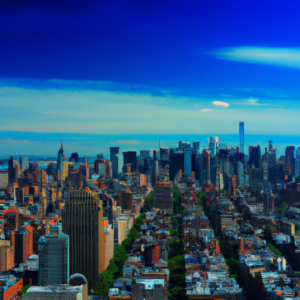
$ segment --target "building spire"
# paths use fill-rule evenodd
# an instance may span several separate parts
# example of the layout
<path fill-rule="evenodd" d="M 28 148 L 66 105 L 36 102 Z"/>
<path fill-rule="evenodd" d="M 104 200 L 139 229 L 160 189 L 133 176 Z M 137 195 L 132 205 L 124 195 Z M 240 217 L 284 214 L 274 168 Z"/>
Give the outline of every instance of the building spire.
<path fill-rule="evenodd" d="M 63 140 L 61 140 L 61 145 L 60 150 L 63 150 Z"/>

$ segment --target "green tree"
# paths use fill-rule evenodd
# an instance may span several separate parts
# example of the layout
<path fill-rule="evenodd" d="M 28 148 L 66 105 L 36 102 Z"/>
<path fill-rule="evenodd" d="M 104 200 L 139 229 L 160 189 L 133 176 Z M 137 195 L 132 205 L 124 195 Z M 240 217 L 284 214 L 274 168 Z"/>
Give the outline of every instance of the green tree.
<path fill-rule="evenodd" d="M 21 293 L 22 295 L 25 294 L 30 287 L 30 285 L 26 285 L 22 287 Z"/>
<path fill-rule="evenodd" d="M 226 264 L 227 264 L 229 268 L 230 274 L 236 274 L 234 275 L 240 276 L 241 272 L 241 265 L 239 261 L 237 259 L 233 258 L 228 258 L 230 259 L 226 259 Z"/>

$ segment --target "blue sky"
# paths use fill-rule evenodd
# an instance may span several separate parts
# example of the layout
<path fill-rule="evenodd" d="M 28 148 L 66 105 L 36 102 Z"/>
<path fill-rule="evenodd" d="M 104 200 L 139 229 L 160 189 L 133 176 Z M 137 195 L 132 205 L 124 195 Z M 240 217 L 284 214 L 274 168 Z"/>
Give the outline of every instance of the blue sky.
<path fill-rule="evenodd" d="M 89 154 L 105 150 L 113 143 L 119 143 L 124 149 L 154 148 L 159 135 L 170 136 L 165 146 L 172 146 L 179 137 L 198 137 L 206 142 L 205 136 L 218 135 L 227 143 L 238 144 L 238 122 L 242 119 L 245 123 L 246 143 L 266 143 L 270 135 L 276 144 L 291 144 L 298 145 L 300 78 L 300 22 L 299 15 L 300 3 L 296 1 L 226 1 L 220 0 L 177 1 L 97 0 L 76 1 L 0 0 L 0 102 L 1 120 L 0 124 L 1 140 L 0 154 L 28 154 L 49 155 L 56 153 L 60 139 L 69 140 L 69 154 L 74 151 Z"/>

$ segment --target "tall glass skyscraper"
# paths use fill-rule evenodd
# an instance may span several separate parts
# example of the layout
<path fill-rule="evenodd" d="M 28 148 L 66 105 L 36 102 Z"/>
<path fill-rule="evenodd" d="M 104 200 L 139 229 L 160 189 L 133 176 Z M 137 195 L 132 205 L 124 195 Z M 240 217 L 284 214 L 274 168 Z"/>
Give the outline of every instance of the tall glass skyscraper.
<path fill-rule="evenodd" d="M 240 152 L 243 153 L 244 153 L 244 122 L 240 121 L 239 124 L 239 136 L 240 148 Z"/>

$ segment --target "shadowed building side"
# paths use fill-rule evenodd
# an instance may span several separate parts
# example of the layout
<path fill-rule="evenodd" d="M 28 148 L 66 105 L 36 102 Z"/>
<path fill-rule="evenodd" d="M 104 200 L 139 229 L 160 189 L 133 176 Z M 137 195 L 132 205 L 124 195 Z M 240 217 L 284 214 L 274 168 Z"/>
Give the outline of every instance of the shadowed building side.
<path fill-rule="evenodd" d="M 85 191 L 75 191 L 70 193 L 62 212 L 62 220 L 63 232 L 69 235 L 70 241 L 70 274 L 79 273 L 83 274 L 87 279 L 90 287 L 92 288 L 98 277 L 98 274 L 105 270 L 105 233 L 103 233 L 103 210 L 99 199 L 94 197 L 92 194 Z"/>

